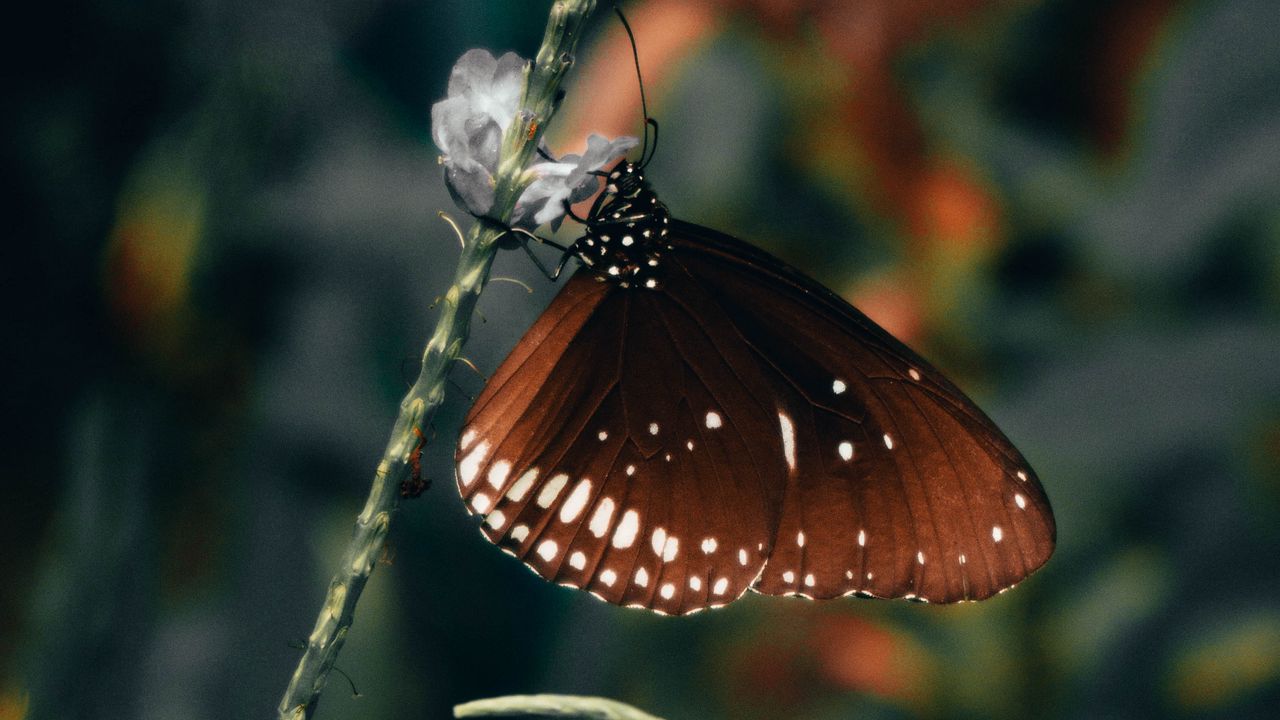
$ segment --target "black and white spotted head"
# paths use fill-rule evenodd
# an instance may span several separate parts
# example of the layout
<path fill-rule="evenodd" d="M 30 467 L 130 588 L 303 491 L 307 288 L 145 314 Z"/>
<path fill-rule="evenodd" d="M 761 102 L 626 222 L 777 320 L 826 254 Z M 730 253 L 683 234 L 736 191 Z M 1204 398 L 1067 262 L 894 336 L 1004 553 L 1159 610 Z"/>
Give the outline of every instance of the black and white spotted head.
<path fill-rule="evenodd" d="M 569 248 L 602 281 L 613 282 L 628 288 L 657 289 L 661 284 L 662 257 L 671 246 L 668 237 L 669 213 L 645 180 L 641 167 L 624 159 L 618 162 L 605 176 L 606 186 L 593 205 L 585 223 L 586 233 Z"/>

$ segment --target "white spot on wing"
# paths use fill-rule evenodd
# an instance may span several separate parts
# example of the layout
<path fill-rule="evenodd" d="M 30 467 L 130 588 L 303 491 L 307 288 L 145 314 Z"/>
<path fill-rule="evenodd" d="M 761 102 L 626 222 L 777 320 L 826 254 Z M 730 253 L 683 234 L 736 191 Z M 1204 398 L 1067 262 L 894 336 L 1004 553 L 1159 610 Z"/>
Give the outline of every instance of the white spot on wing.
<path fill-rule="evenodd" d="M 541 542 L 538 547 L 536 553 L 546 561 L 551 561 L 558 554 L 558 545 L 554 540 L 546 539 Z"/>
<path fill-rule="evenodd" d="M 654 422 L 649 424 L 648 428 L 650 435 L 657 435 L 660 428 L 658 423 Z"/>
<path fill-rule="evenodd" d="M 534 483 L 539 474 L 538 468 L 532 468 L 521 475 L 508 491 L 505 496 L 513 502 L 521 502 Z"/>
<path fill-rule="evenodd" d="M 865 547 L 867 538 L 865 531 L 860 529 L 858 533 L 857 540 L 859 547 Z"/>
<path fill-rule="evenodd" d="M 918 370 L 914 368 L 909 369 L 909 374 L 912 379 L 918 381 L 922 378 Z"/>
<path fill-rule="evenodd" d="M 778 416 L 779 420 L 784 453 L 785 458 L 788 465 L 791 470 L 796 470 L 796 452 L 794 426 L 789 416 L 783 412 L 779 412 Z"/>
<path fill-rule="evenodd" d="M 477 475 L 481 464 L 486 456 L 491 445 L 486 441 L 481 441 L 459 464 L 458 471 L 460 479 L 464 487 L 470 485 L 475 479 Z"/>
<path fill-rule="evenodd" d="M 891 437 L 887 432 L 883 436 L 883 440 L 886 448 L 891 450 L 894 446 L 894 443 Z"/>
<path fill-rule="evenodd" d="M 704 554 L 711 554 L 717 549 L 717 542 L 713 537 L 704 538 L 701 544 L 701 548 Z"/>
<path fill-rule="evenodd" d="M 994 541 L 998 543 L 1002 541 L 1003 537 L 1003 529 L 997 525 L 992 527 L 992 536 Z"/>
<path fill-rule="evenodd" d="M 788 570 L 782 573 L 782 578 L 784 582 L 790 584 L 795 581 L 795 575 L 793 571 Z"/>
<path fill-rule="evenodd" d="M 521 543 L 528 537 L 529 531 L 529 526 L 521 524 L 515 526 L 510 533 L 510 537 L 516 542 Z"/>
<path fill-rule="evenodd" d="M 491 499 L 485 493 L 477 493 L 471 500 L 471 504 L 476 512 L 482 513 L 488 510 L 491 505 Z"/>
<path fill-rule="evenodd" d="M 663 562 L 670 562 L 674 560 L 677 555 L 679 543 L 678 539 L 673 536 L 667 538 L 663 548 L 662 556 Z"/>
<path fill-rule="evenodd" d="M 606 533 L 615 508 L 615 505 L 611 498 L 605 497 L 599 502 L 590 522 L 589 527 L 590 532 L 597 538 L 602 538 Z"/>
<path fill-rule="evenodd" d="M 602 583 L 609 587 L 612 587 L 616 581 L 617 577 L 616 572 L 611 569 L 606 569 L 600 574 L 600 579 Z"/>
<path fill-rule="evenodd" d="M 504 513 L 500 510 L 495 510 L 486 517 L 485 524 L 496 530 L 500 529 L 505 525 L 506 517 Z"/>
<path fill-rule="evenodd" d="M 625 469 L 626 476 L 631 476 L 635 474 L 636 469 L 634 465 L 627 465 Z"/>
<path fill-rule="evenodd" d="M 809 587 L 813 587 L 816 583 L 816 579 L 814 574 L 810 573 L 805 575 L 804 582 L 805 586 Z"/>
<path fill-rule="evenodd" d="M 633 544 L 639 528 L 639 518 L 638 513 L 634 510 L 627 510 L 624 514 L 621 521 L 615 531 L 612 541 L 613 548 L 624 549 L 628 548 Z"/>
<path fill-rule="evenodd" d="M 649 579 L 646 569 L 642 567 L 637 570 L 634 577 L 636 585 L 640 587 L 646 587 Z"/>
<path fill-rule="evenodd" d="M 1021 471 L 1017 471 L 1016 475 L 1021 481 L 1026 482 L 1028 479 L 1026 472 L 1019 470 Z"/>
<path fill-rule="evenodd" d="M 745 548 L 741 548 L 738 552 L 738 558 L 740 565 L 745 566 L 748 564 L 748 559 L 747 552 Z"/>
<path fill-rule="evenodd" d="M 838 453 L 843 460 L 848 461 L 852 459 L 854 454 L 854 445 L 849 441 L 842 441 L 838 446 Z"/>
<path fill-rule="evenodd" d="M 602 442 L 607 440 L 608 436 L 608 432 L 605 430 L 600 430 L 597 435 L 598 439 Z"/>
<path fill-rule="evenodd" d="M 801 531 L 797 533 L 796 542 L 799 547 L 804 547 L 806 541 L 805 534 Z"/>
<path fill-rule="evenodd" d="M 465 451 L 469 447 L 476 437 L 477 433 L 474 429 L 469 429 L 462 435 L 460 442 L 460 448 Z"/>
<path fill-rule="evenodd" d="M 576 551 L 569 557 L 569 565 L 575 569 L 580 570 L 584 569 L 586 562 L 586 555 L 581 551 Z"/>
<path fill-rule="evenodd" d="M 661 555 L 666 542 L 667 537 L 665 529 L 660 526 L 653 531 L 651 538 L 651 544 L 654 554 Z"/>
<path fill-rule="evenodd" d="M 717 595 L 723 595 L 727 589 L 729 581 L 727 577 L 720 577 L 715 583 L 712 589 L 712 592 Z"/>
<path fill-rule="evenodd" d="M 960 554 L 958 558 L 959 564 L 964 566 L 967 562 L 967 558 L 965 554 Z"/>
<path fill-rule="evenodd" d="M 672 599 L 675 593 L 675 588 L 673 583 L 667 583 L 661 586 L 660 593 L 664 599 L 668 600 Z"/>
<path fill-rule="evenodd" d="M 1027 503 L 1025 497 L 1020 493 L 1015 495 L 1015 501 L 1017 505 L 1020 509 L 1025 509 Z"/>
<path fill-rule="evenodd" d="M 846 383 L 839 379 L 835 379 L 832 384 L 832 390 L 834 394 L 838 395 L 843 393 L 846 391 L 847 387 Z"/>
<path fill-rule="evenodd" d="M 925 564 L 925 559 L 924 555 L 922 551 L 918 551 L 916 556 L 918 564 L 922 565 Z"/>
<path fill-rule="evenodd" d="M 495 463 L 490 469 L 487 476 L 489 484 L 496 490 L 500 490 L 505 482 L 511 469 L 511 463 L 505 460 L 502 460 Z"/>
<path fill-rule="evenodd" d="M 550 507 L 566 485 L 569 478 L 567 474 L 561 473 L 552 477 L 543 487 L 536 500 L 536 504 L 541 508 L 546 509 Z"/>
<path fill-rule="evenodd" d="M 579 482 L 561 507 L 559 515 L 561 522 L 568 523 L 576 519 L 585 508 L 590 495 L 591 483 L 589 479 L 584 479 Z"/>
<path fill-rule="evenodd" d="M 710 411 L 706 413 L 705 422 L 707 429 L 716 429 L 722 427 L 722 418 L 716 411 Z"/>
<path fill-rule="evenodd" d="M 702 584 L 701 578 L 697 576 L 691 576 L 689 579 L 689 583 L 690 589 L 694 591 L 700 591 Z"/>

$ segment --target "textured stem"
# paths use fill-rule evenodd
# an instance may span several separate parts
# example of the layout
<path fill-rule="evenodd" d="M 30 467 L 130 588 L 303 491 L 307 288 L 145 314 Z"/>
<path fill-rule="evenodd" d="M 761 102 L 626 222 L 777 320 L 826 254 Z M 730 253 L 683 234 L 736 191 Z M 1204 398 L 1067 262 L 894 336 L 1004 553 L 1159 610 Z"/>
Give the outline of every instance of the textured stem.
<path fill-rule="evenodd" d="M 544 129 L 557 108 L 561 82 L 571 66 L 583 24 L 595 5 L 595 0 L 563 0 L 553 5 L 543 41 L 533 64 L 526 69 L 522 109 L 504 135 L 495 182 L 495 202 L 490 214 L 498 223 L 475 223 L 470 230 L 452 285 L 442 299 L 439 320 L 424 353 L 420 375 L 403 400 L 384 455 L 377 467 L 367 501 L 358 519 L 340 565 L 330 583 L 322 607 L 303 654 L 277 709 L 280 720 L 310 718 L 353 620 L 354 608 L 383 548 L 394 511 L 399 505 L 399 487 L 410 471 L 410 456 L 444 397 L 447 376 L 469 334 L 472 312 L 488 277 L 498 240 L 505 232 L 500 223 L 507 223 L 517 200 L 532 180 L 523 170 L 529 165 Z"/>
<path fill-rule="evenodd" d="M 455 706 L 454 713 L 456 718 L 471 718 L 528 716 L 563 718 L 577 718 L 585 720 L 661 720 L 628 705 L 604 698 L 561 695 L 530 695 L 501 697 L 475 701 Z"/>

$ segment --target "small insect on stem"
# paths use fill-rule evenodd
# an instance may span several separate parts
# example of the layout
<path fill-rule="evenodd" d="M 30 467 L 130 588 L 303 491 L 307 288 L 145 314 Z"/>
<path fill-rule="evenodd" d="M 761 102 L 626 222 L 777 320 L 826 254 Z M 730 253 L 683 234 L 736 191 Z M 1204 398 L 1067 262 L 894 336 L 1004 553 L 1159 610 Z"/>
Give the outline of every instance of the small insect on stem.
<path fill-rule="evenodd" d="M 394 565 L 394 563 L 396 552 L 394 546 L 387 544 L 381 550 L 378 561 L 379 565 L 390 566 Z"/>
<path fill-rule="evenodd" d="M 539 123 L 535 120 L 531 121 L 527 130 L 526 137 L 526 141 L 532 141 L 534 138 L 539 127 Z"/>
<path fill-rule="evenodd" d="M 410 477 L 403 481 L 400 486 L 400 494 L 402 498 L 407 499 L 417 498 L 430 487 L 430 480 L 422 475 L 422 454 L 427 438 L 416 425 L 413 429 L 419 440 L 410 454 Z"/>

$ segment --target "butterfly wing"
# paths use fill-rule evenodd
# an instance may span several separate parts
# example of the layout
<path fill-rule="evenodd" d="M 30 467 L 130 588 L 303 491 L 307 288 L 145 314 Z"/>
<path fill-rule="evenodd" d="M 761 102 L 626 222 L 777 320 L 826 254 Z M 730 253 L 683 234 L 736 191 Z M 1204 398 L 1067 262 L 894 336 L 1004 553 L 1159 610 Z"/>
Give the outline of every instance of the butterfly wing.
<path fill-rule="evenodd" d="M 713 230 L 676 222 L 658 290 L 624 289 L 582 270 L 574 276 L 499 369 L 467 416 L 457 454 L 459 489 L 473 511 L 485 515 L 483 534 L 546 579 L 589 591 L 610 602 L 681 614 L 727 603 L 751 586 L 763 593 L 831 597 L 855 593 L 943 602 L 981 599 L 1013 585 L 1045 562 L 1054 549 L 1054 522 L 1044 491 L 1023 458 L 987 417 L 931 366 L 838 297 L 769 255 Z"/>
<path fill-rule="evenodd" d="M 751 355 L 743 340 L 722 317 L 708 324 L 667 293 L 626 291 L 580 270 L 569 282 L 492 378 L 466 418 L 457 453 L 458 486 L 471 511 L 485 515 L 483 534 L 547 580 L 589 591 L 610 602 L 679 615 L 730 602 L 753 585 L 764 566 L 782 510 L 784 461 L 777 435 L 770 380 L 754 366 L 730 366 L 731 357 Z M 712 314 L 719 311 L 695 291 L 693 302 Z"/>
<path fill-rule="evenodd" d="M 786 466 L 785 497 L 768 564 L 755 587 L 762 593 L 830 597 L 855 593 L 943 602 L 982 599 L 1013 585 L 1045 563 L 1053 551 L 1056 531 L 1048 500 L 1034 472 L 1005 436 L 964 394 L 924 360 L 833 293 L 769 255 L 728 236 L 695 225 L 675 222 L 671 227 L 676 265 L 712 296 L 769 379 L 783 429 Z M 752 365 L 746 358 L 733 357 L 734 367 Z"/>

